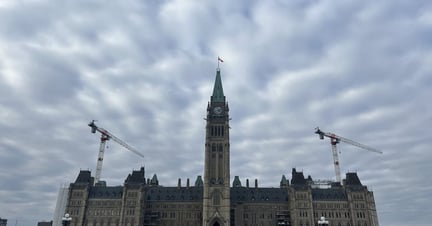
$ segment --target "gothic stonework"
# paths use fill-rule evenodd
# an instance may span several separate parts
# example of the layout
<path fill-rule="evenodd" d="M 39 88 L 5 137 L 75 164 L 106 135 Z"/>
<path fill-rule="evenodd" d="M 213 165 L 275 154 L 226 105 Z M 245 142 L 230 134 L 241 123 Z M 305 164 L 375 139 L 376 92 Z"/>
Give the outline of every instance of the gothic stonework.
<path fill-rule="evenodd" d="M 220 71 L 218 68 L 212 96 L 207 106 L 205 150 L 204 178 L 198 175 L 193 184 L 187 179 L 186 184 L 182 185 L 180 178 L 177 187 L 165 187 L 160 185 L 156 175 L 146 179 L 144 168 L 133 172 L 127 176 L 123 186 L 107 186 L 102 182 L 95 185 L 90 171 L 86 170 L 80 172 L 75 182 L 70 184 L 66 212 L 70 214 L 72 218 L 71 226 L 148 226 L 152 225 L 171 226 L 177 225 L 186 226 L 272 226 L 279 225 L 302 226 L 315 226 L 321 216 L 325 216 L 331 226 L 379 226 L 373 193 L 362 184 L 356 173 L 347 173 L 343 183 L 322 183 L 315 181 L 309 176 L 305 178 L 303 173 L 292 169 L 290 181 L 283 174 L 278 188 L 260 188 L 256 179 L 250 187 L 249 180 L 243 185 L 239 177 L 235 176 L 230 187 L 230 151 L 229 128 L 229 110 L 223 90 Z"/>

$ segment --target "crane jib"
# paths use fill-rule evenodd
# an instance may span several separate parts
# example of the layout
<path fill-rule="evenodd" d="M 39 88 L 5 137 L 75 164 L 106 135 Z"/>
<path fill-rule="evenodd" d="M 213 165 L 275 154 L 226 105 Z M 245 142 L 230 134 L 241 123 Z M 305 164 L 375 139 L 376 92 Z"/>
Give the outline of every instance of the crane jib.
<path fill-rule="evenodd" d="M 87 126 L 91 127 L 91 132 L 94 133 L 97 131 L 101 133 L 101 138 L 98 157 L 97 159 L 97 163 L 95 177 L 95 184 L 99 182 L 101 175 L 102 167 L 103 163 L 103 159 L 106 141 L 110 139 L 114 140 L 116 142 L 127 149 L 128 150 L 144 158 L 144 155 L 142 154 L 134 148 L 129 145 L 106 130 L 102 128 L 97 127 L 94 122 L 96 120 L 92 120 Z"/>
<path fill-rule="evenodd" d="M 336 144 L 340 142 L 341 141 L 345 143 L 347 143 L 360 148 L 364 150 L 366 150 L 382 154 L 383 152 L 371 147 L 365 145 L 355 141 L 337 135 L 332 133 L 324 132 L 319 129 L 319 127 L 317 127 L 315 133 L 318 134 L 320 139 L 324 139 L 324 137 L 326 137 L 330 138 L 331 146 L 332 144 L 333 162 L 335 170 L 336 180 L 336 181 L 340 183 L 341 181 L 340 168 L 339 164 L 340 162 L 338 157 L 338 153 Z"/>

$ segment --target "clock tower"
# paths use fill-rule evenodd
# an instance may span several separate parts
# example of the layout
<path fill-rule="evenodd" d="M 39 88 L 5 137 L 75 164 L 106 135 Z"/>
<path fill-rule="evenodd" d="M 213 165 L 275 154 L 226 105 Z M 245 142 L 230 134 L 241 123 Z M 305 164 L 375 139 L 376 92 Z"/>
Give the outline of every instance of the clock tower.
<path fill-rule="evenodd" d="M 220 71 L 217 67 L 216 77 L 212 95 L 207 107 L 205 153 L 204 177 L 203 212 L 203 226 L 230 226 L 230 221 L 230 154 L 229 131 L 229 111 L 228 104 L 224 95 L 223 90 Z"/>

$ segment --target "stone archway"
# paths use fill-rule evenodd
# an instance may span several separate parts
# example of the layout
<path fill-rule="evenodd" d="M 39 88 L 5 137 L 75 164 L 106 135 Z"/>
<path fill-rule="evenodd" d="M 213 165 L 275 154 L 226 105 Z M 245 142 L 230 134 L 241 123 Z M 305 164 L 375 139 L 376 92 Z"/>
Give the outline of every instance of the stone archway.
<path fill-rule="evenodd" d="M 219 218 L 217 218 L 213 219 L 210 223 L 209 226 L 224 226 L 224 225 Z"/>

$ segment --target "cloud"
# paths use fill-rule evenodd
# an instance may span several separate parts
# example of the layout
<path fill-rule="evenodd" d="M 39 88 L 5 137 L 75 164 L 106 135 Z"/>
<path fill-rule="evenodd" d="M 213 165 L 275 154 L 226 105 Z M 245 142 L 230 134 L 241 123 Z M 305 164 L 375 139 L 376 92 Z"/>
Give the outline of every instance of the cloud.
<path fill-rule="evenodd" d="M 428 2 L 382 1 L 343 2 L 319 1 L 235 1 L 202 2 L 184 1 L 123 1 L 119 2 L 83 1 L 66 1 L 59 4 L 49 0 L 0 2 L 0 175 L 0 210 L 10 222 L 17 220 L 23 225 L 33 225 L 38 221 L 51 219 L 59 186 L 74 181 L 80 169 L 94 169 L 99 145 L 99 136 L 91 134 L 87 123 L 96 118 L 98 126 L 105 128 L 143 153 L 143 160 L 111 141 L 105 155 L 102 178 L 112 185 L 122 184 L 128 173 L 145 164 L 147 177 L 157 174 L 162 185 L 175 186 L 178 178 L 195 180 L 196 176 L 203 174 L 205 112 L 213 86 L 217 56 L 225 59 L 221 66 L 224 91 L 230 106 L 231 176 L 239 175 L 242 181 L 258 179 L 260 186 L 277 187 L 283 173 L 289 180 L 291 168 L 295 167 L 316 179 L 330 179 L 334 178 L 330 146 L 327 140 L 322 141 L 313 133 L 316 126 L 385 151 L 381 156 L 343 143 L 339 145 L 342 172 L 357 171 L 363 183 L 374 191 L 381 225 L 397 225 L 410 219 L 410 225 L 426 225 L 427 212 L 431 212 L 427 199 L 430 186 L 427 181 L 431 156 L 428 151 L 431 137 L 427 126 L 431 119 L 431 108 L 428 104 L 431 95 L 430 12 L 431 6 Z M 408 211 L 399 211 L 401 206 Z"/>

